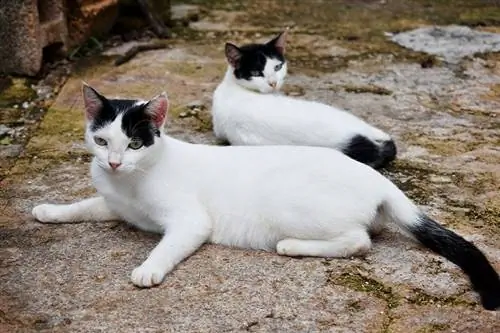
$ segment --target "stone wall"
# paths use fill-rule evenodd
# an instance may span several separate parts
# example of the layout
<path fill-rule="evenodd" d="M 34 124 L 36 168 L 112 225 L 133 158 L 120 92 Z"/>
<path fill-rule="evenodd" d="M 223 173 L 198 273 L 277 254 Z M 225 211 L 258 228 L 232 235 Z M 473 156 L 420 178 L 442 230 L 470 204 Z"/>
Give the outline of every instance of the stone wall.
<path fill-rule="evenodd" d="M 1 0 L 0 5 L 0 60 L 0 73 L 28 75 L 36 75 L 41 68 L 43 57 L 43 49 L 48 46 L 54 46 L 64 52 L 88 39 L 93 34 L 105 32 L 111 28 L 118 13 L 118 0 L 73 0 L 69 1 L 61 0 Z"/>

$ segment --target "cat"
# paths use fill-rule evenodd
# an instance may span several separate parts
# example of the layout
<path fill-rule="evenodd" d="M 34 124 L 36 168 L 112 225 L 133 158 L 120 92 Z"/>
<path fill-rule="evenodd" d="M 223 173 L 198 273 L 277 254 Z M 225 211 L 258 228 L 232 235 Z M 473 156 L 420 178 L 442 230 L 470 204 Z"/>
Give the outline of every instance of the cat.
<path fill-rule="evenodd" d="M 367 252 L 372 246 L 369 232 L 380 232 L 386 222 L 391 220 L 413 239 L 458 265 L 469 277 L 485 308 L 494 310 L 500 306 L 500 280 L 497 273 L 480 250 L 476 246 L 429 218 L 392 183 L 371 167 L 356 161 L 333 149 L 301 146 L 223 146 L 186 143 L 168 136 L 163 130 L 169 104 L 166 93 L 147 101 L 108 99 L 88 85 L 83 85 L 86 116 L 86 143 L 92 155 L 91 172 L 93 183 L 99 195 L 71 204 L 42 204 L 33 208 L 32 214 L 39 221 L 47 223 L 123 220 L 143 230 L 163 234 L 162 238 L 143 263 L 132 271 L 131 280 L 138 287 L 149 287 L 160 284 L 168 273 L 206 242 L 251 249 L 274 251 L 283 256 L 347 257 Z"/>
<path fill-rule="evenodd" d="M 396 158 L 397 150 L 394 142 L 389 135 L 350 113 L 325 104 L 286 96 L 279 93 L 287 73 L 287 63 L 284 56 L 287 31 L 286 30 L 265 44 L 250 44 L 239 47 L 231 43 L 225 43 L 225 53 L 228 65 L 225 76 L 214 92 L 212 106 L 212 117 L 214 132 L 219 141 L 237 145 L 298 145 L 328 147 L 339 150 L 350 157 L 375 168 L 380 168 L 385 166 Z"/>

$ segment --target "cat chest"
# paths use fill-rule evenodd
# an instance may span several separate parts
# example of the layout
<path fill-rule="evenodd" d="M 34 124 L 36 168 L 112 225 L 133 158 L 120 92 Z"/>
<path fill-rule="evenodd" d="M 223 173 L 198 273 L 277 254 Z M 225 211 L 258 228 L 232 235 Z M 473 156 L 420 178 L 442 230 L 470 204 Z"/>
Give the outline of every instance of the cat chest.
<path fill-rule="evenodd" d="M 148 212 L 148 207 L 133 193 L 128 189 L 112 187 L 114 186 L 106 186 L 97 188 L 98 192 L 104 197 L 109 208 L 122 218 L 121 219 L 143 230 L 155 232 L 161 232 L 161 229 L 157 223 L 150 218 L 150 214 Z"/>

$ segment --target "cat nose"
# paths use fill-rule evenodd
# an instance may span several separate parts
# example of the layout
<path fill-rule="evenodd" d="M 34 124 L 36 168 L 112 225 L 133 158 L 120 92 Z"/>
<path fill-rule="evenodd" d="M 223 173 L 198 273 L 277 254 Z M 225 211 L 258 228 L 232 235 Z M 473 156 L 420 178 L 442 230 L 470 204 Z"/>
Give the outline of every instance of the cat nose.
<path fill-rule="evenodd" d="M 276 88 L 277 82 L 273 81 L 275 82 L 270 82 L 268 83 L 270 87 L 271 86 L 272 88 Z"/>
<path fill-rule="evenodd" d="M 120 163 L 115 163 L 109 162 L 110 167 L 114 170 L 115 170 L 122 164 Z"/>

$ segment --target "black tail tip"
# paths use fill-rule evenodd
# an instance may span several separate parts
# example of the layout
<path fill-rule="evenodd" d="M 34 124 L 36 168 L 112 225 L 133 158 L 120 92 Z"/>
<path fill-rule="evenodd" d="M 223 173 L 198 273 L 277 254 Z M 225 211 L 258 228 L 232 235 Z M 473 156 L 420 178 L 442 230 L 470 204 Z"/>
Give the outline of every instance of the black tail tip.
<path fill-rule="evenodd" d="M 381 158 L 386 164 L 394 160 L 395 160 L 397 153 L 397 148 L 395 143 L 393 140 L 389 140 L 382 143 L 380 155 Z"/>
<path fill-rule="evenodd" d="M 378 150 L 379 151 L 377 160 L 373 163 L 373 167 L 377 169 L 386 167 L 387 165 L 396 159 L 397 152 L 397 148 L 395 143 L 392 139 L 382 142 L 379 147 Z"/>
<path fill-rule="evenodd" d="M 481 303 L 486 310 L 495 311 L 499 311 L 500 309 L 500 281 L 499 284 L 495 290 L 491 291 L 492 290 L 482 291 L 478 291 L 480 296 L 481 302 Z"/>
<path fill-rule="evenodd" d="M 500 310 L 500 277 L 486 257 L 474 244 L 466 240 L 452 231 L 445 228 L 427 216 L 423 214 L 419 218 L 419 223 L 412 226 L 408 229 L 421 244 L 438 254 L 444 257 L 460 267 L 469 278 L 473 288 L 479 295 L 483 307 L 488 310 Z"/>
<path fill-rule="evenodd" d="M 393 140 L 384 141 L 380 144 L 373 141 L 362 135 L 354 135 L 349 141 L 342 151 L 346 155 L 360 162 L 371 166 L 377 169 L 385 166 L 396 158 L 397 150 L 396 146 Z"/>

